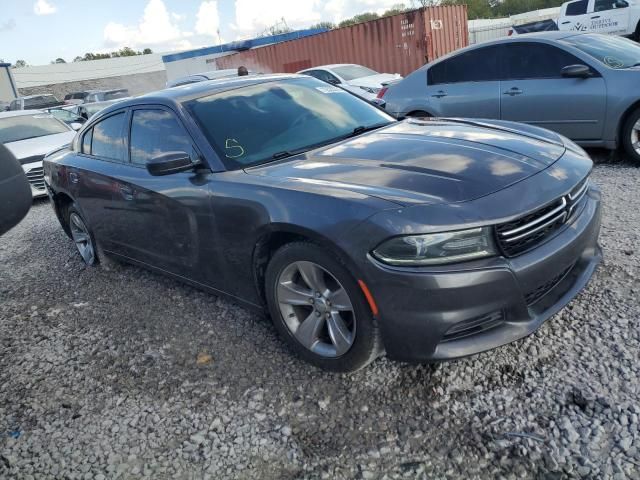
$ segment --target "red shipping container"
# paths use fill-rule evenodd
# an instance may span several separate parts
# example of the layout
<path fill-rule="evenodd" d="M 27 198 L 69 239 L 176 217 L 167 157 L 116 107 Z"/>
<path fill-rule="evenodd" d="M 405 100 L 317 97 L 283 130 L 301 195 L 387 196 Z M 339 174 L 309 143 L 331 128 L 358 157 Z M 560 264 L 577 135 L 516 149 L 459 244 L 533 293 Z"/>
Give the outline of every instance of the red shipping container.
<path fill-rule="evenodd" d="M 428 62 L 448 53 L 468 45 L 467 7 L 463 5 L 423 8 L 303 38 L 257 48 L 215 59 L 218 69 L 236 68 L 243 65 L 253 71 L 267 73 L 292 73 L 315 66 L 338 63 L 354 63 L 366 66 L 380 72 L 406 75 Z"/>

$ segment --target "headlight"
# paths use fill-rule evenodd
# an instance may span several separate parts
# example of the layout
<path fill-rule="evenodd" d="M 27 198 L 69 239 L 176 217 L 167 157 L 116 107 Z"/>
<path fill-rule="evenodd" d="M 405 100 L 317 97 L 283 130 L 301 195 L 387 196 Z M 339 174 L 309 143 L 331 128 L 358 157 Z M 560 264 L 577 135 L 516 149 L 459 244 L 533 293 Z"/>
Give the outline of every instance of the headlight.
<path fill-rule="evenodd" d="M 415 265 L 435 265 L 466 261 L 496 255 L 497 253 L 494 243 L 491 229 L 486 227 L 458 231 L 396 237 L 384 242 L 372 252 L 375 257 L 386 264 L 406 266 Z"/>
<path fill-rule="evenodd" d="M 359 86 L 359 88 L 372 94 L 377 94 L 380 90 L 379 88 L 375 88 L 363 86 Z"/>

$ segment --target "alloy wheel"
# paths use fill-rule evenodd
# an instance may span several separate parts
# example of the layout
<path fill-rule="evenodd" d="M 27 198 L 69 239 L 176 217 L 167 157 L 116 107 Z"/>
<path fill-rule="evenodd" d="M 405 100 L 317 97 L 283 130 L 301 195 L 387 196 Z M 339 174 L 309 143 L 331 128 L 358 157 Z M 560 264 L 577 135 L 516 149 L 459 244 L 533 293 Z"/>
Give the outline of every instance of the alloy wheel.
<path fill-rule="evenodd" d="M 640 155 L 640 120 L 638 120 L 634 125 L 631 130 L 631 144 L 633 148 L 638 155 Z"/>
<path fill-rule="evenodd" d="M 80 216 L 76 213 L 72 212 L 69 217 L 70 221 L 70 228 L 73 240 L 82 258 L 87 265 L 92 265 L 95 260 L 95 250 L 88 229 Z"/>
<path fill-rule="evenodd" d="M 331 358 L 338 357 L 348 352 L 355 340 L 356 320 L 353 306 L 346 290 L 334 276 L 325 269 L 315 263 L 306 261 L 297 261 L 284 268 L 277 279 L 276 296 L 281 314 L 290 332 L 304 347 L 321 356 Z"/>

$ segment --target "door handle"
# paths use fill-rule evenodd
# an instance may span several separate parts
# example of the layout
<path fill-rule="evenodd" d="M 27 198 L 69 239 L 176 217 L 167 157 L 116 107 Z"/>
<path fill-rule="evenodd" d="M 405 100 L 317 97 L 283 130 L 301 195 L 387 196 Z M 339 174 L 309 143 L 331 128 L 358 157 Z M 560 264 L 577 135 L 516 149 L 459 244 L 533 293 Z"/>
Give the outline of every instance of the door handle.
<path fill-rule="evenodd" d="M 569 24 L 572 22 L 570 21 L 565 21 L 561 23 L 564 25 Z"/>
<path fill-rule="evenodd" d="M 523 92 L 522 90 L 516 87 L 514 87 L 502 93 L 505 95 L 514 96 L 522 94 Z"/>
<path fill-rule="evenodd" d="M 79 181 L 79 177 L 77 173 L 75 172 L 70 172 L 69 175 L 69 179 L 71 183 L 77 184 Z"/>
<path fill-rule="evenodd" d="M 596 16 L 592 16 L 591 19 L 597 19 L 601 17 L 598 15 Z"/>
<path fill-rule="evenodd" d="M 119 189 L 124 199 L 129 201 L 134 200 L 135 194 L 136 194 L 135 190 L 127 186 L 123 185 L 119 185 Z"/>
<path fill-rule="evenodd" d="M 447 93 L 445 91 L 441 90 L 436 93 L 430 96 L 437 98 L 441 98 L 447 96 Z"/>

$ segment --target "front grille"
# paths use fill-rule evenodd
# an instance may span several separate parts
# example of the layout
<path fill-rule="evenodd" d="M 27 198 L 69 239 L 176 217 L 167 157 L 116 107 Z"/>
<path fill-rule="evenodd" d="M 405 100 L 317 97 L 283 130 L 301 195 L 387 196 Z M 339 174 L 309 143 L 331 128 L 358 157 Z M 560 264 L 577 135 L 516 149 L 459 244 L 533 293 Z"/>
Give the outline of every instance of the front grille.
<path fill-rule="evenodd" d="M 541 243 L 559 229 L 576 213 L 588 189 L 588 180 L 584 179 L 568 194 L 533 212 L 508 223 L 501 224 L 496 227 L 497 241 L 505 256 L 510 257 L 518 255 L 527 251 Z"/>
<path fill-rule="evenodd" d="M 443 337 L 442 342 L 446 342 L 455 340 L 472 335 L 478 334 L 499 326 L 504 323 L 504 315 L 503 311 L 497 311 L 488 314 L 459 322 L 450 328 Z"/>
<path fill-rule="evenodd" d="M 525 299 L 527 306 L 531 306 L 537 302 L 543 297 L 551 290 L 563 280 L 573 267 L 573 264 L 565 269 L 559 274 L 555 276 L 546 282 L 540 285 L 533 290 L 525 294 Z"/>
<path fill-rule="evenodd" d="M 29 170 L 26 174 L 28 180 L 32 187 L 38 190 L 45 190 L 44 176 L 44 172 L 43 167 L 37 167 Z"/>

